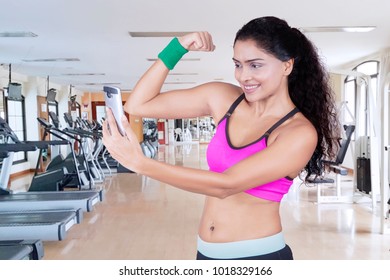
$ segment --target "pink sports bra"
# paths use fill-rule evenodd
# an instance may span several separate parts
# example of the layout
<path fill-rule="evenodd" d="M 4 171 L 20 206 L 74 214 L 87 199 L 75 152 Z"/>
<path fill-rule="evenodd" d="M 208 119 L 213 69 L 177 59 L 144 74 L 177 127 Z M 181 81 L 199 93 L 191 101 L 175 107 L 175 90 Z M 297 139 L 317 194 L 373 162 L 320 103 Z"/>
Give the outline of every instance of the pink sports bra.
<path fill-rule="evenodd" d="M 294 109 L 276 123 L 262 136 L 257 140 L 247 145 L 240 147 L 236 147 L 231 144 L 228 133 L 229 119 L 233 112 L 240 102 L 244 99 L 245 95 L 243 93 L 231 106 L 228 111 L 218 124 L 216 133 L 208 146 L 207 153 L 207 160 L 210 170 L 212 171 L 221 173 L 230 167 L 253 154 L 259 152 L 267 147 L 267 140 L 272 131 L 299 111 L 297 108 Z M 292 184 L 293 178 L 285 177 L 256 187 L 245 191 L 247 193 L 256 197 L 272 201 L 280 202 L 283 197 L 289 190 Z"/>

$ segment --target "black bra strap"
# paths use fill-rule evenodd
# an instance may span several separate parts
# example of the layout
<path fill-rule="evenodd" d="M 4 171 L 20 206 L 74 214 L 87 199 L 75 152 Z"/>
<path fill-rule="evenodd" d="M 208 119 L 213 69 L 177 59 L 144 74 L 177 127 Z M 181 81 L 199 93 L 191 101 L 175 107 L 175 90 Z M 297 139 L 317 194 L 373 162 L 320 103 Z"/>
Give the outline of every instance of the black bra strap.
<path fill-rule="evenodd" d="M 234 102 L 231 106 L 228 111 L 225 115 L 225 117 L 230 117 L 235 109 L 241 101 L 245 98 L 245 94 L 243 92 Z"/>
<path fill-rule="evenodd" d="M 269 129 L 266 131 L 265 135 L 269 136 L 272 132 L 274 130 L 284 122 L 290 118 L 298 112 L 299 112 L 299 108 L 295 108 L 277 122 Z M 235 109 L 241 101 L 245 98 L 245 94 L 243 92 L 234 102 L 231 106 L 228 111 L 222 119 L 226 118 L 231 116 Z"/>
<path fill-rule="evenodd" d="M 299 109 L 297 108 L 295 108 L 291 111 L 277 122 L 269 129 L 266 131 L 265 135 L 267 135 L 267 136 L 271 134 L 273 130 L 274 130 L 284 122 L 290 118 L 294 115 L 299 112 Z"/>

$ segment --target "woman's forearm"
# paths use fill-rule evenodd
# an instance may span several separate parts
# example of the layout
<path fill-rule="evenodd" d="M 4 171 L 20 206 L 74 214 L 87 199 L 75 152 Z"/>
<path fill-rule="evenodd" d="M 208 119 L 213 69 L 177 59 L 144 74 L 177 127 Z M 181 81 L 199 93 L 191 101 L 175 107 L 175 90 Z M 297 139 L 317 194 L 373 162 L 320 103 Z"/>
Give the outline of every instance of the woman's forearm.
<path fill-rule="evenodd" d="M 227 174 L 212 172 L 207 170 L 197 169 L 173 165 L 157 161 L 153 159 L 145 158 L 139 162 L 136 172 L 143 175 L 150 177 L 156 180 L 161 181 L 178 188 L 188 191 L 220 198 L 224 198 L 230 195 L 232 190 Z"/>
<path fill-rule="evenodd" d="M 181 189 L 193 192 L 221 198 L 231 195 L 233 191 L 238 191 L 231 186 L 240 185 L 228 175 L 222 173 L 218 173 L 200 169 L 196 169 L 172 165 L 149 158 L 144 155 L 140 146 L 136 135 L 124 115 L 121 120 L 126 132 L 126 136 L 122 136 L 116 127 L 115 119 L 111 110 L 107 110 L 107 118 L 103 125 L 103 142 L 112 156 L 122 165 L 136 173 L 147 176 Z"/>

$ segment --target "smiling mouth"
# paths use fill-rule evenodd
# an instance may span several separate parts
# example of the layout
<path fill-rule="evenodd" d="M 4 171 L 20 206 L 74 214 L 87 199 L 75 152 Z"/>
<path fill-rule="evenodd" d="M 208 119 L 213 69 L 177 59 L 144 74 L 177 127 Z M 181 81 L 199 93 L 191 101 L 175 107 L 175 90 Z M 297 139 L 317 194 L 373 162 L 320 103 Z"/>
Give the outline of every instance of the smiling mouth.
<path fill-rule="evenodd" d="M 252 85 L 248 86 L 248 85 L 243 87 L 247 90 L 251 90 L 255 89 L 259 87 L 259 85 Z"/>
<path fill-rule="evenodd" d="M 255 85 L 244 85 L 242 86 L 245 92 L 250 93 L 251 93 L 257 90 L 260 86 L 261 85 L 257 84 Z"/>

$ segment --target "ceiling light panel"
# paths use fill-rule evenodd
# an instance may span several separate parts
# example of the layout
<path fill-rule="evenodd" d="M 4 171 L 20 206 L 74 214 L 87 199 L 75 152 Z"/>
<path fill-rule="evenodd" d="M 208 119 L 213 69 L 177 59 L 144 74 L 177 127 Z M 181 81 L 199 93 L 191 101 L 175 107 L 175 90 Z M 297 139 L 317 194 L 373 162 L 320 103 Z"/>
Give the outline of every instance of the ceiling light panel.
<path fill-rule="evenodd" d="M 163 83 L 167 85 L 168 84 L 172 85 L 173 84 L 181 84 L 179 85 L 184 84 L 196 84 L 196 82 L 165 82 Z"/>
<path fill-rule="evenodd" d="M 78 84 L 81 85 L 86 85 L 90 86 L 95 85 L 119 85 L 122 83 L 114 82 L 104 82 L 100 83 L 92 83 Z"/>
<path fill-rule="evenodd" d="M 76 62 L 81 60 L 77 58 L 48 58 L 46 59 L 28 59 L 22 60 L 25 62 Z"/>
<path fill-rule="evenodd" d="M 37 37 L 38 35 L 32 32 L 0 32 L 0 37 L 18 38 L 24 38 L 33 37 Z"/>
<path fill-rule="evenodd" d="M 65 76 L 103 76 L 106 74 L 104 73 L 66 73 L 61 75 Z"/>
<path fill-rule="evenodd" d="M 180 61 L 199 61 L 202 59 L 198 58 L 184 58 L 180 59 Z M 149 61 L 153 61 L 151 62 L 156 61 L 159 59 L 157 58 L 148 58 L 145 60 Z"/>
<path fill-rule="evenodd" d="M 193 33 L 188 31 L 186 32 L 129 32 L 129 34 L 131 37 L 138 38 L 145 38 L 162 37 L 180 37 L 189 33 Z"/>
<path fill-rule="evenodd" d="M 319 32 L 317 33 L 338 32 L 369 32 L 375 29 L 377 27 L 373 26 L 329 26 L 327 27 L 308 27 L 300 28 L 300 30 L 304 33 L 312 33 Z"/>
<path fill-rule="evenodd" d="M 182 76 L 187 75 L 198 75 L 198 73 L 180 73 L 178 72 L 174 73 L 176 72 L 172 73 L 171 72 L 167 75 L 172 76 L 180 76 L 184 75 Z"/>

